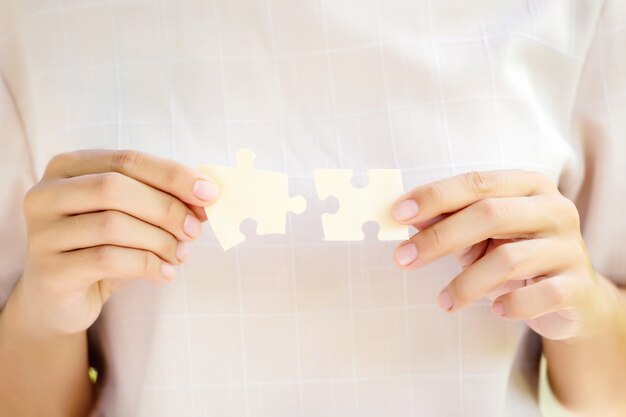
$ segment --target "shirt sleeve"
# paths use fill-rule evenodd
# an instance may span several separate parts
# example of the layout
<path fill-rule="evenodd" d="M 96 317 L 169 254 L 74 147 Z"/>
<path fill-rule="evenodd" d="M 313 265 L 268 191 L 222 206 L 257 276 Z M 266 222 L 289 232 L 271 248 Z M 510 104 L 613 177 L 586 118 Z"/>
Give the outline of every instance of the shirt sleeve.
<path fill-rule="evenodd" d="M 28 189 L 34 185 L 35 177 L 30 152 L 17 108 L 10 91 L 2 76 L 0 75 L 0 149 L 0 309 L 3 307 L 16 282 L 22 273 L 25 259 L 26 235 L 26 230 L 22 207 L 23 198 Z"/>
<path fill-rule="evenodd" d="M 565 173 L 560 184 L 563 194 L 575 200 L 581 216 L 582 231 L 594 268 L 600 273 L 621 286 L 626 286 L 626 48 L 626 3 L 622 0 L 608 0 L 605 4 L 594 35 L 589 46 L 586 61 L 582 71 L 572 118 L 573 140 L 576 150 L 575 162 Z M 539 403 L 542 414 L 546 417 L 574 417 L 559 402 L 553 393 L 547 377 L 546 359 L 542 356 L 539 386 Z"/>
<path fill-rule="evenodd" d="M 591 42 L 581 77 L 575 106 L 573 110 L 573 134 L 577 139 L 579 166 L 583 167 L 575 199 L 581 215 L 581 226 L 594 268 L 600 273 L 620 285 L 626 286 L 626 55 L 626 2 L 619 0 L 606 1 L 594 38 Z"/>

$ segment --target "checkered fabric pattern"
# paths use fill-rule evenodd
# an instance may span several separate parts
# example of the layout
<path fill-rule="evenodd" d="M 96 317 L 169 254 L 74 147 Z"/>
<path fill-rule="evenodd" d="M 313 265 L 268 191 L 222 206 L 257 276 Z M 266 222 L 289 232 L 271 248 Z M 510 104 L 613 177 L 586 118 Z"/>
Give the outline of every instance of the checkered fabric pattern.
<path fill-rule="evenodd" d="M 248 241 L 224 254 L 209 229 L 191 248 L 190 258 L 173 284 L 158 286 L 136 281 L 112 298 L 91 332 L 94 346 L 108 362 L 99 412 L 110 417 L 169 416 L 276 417 L 456 417 L 537 416 L 535 393 L 537 356 L 530 354 L 537 342 L 520 323 L 502 321 L 491 314 L 489 304 L 480 301 L 454 316 L 442 313 L 435 303 L 440 288 L 460 271 L 452 259 L 444 259 L 416 272 L 398 272 L 391 259 L 394 243 L 376 241 L 375 227 L 367 224 L 365 242 L 323 242 L 320 217 L 333 204 L 316 200 L 312 175 L 313 168 L 351 168 L 362 183 L 367 168 L 400 168 L 406 189 L 466 171 L 519 168 L 545 172 L 579 205 L 594 266 L 612 279 L 626 281 L 624 251 L 626 188 L 626 2 L 619 0 L 448 0 L 0 0 L 0 269 L 0 306 L 6 300 L 23 266 L 25 233 L 20 198 L 40 177 L 48 160 L 56 153 L 83 148 L 133 148 L 194 165 L 201 163 L 232 164 L 237 149 L 248 147 L 257 154 L 256 167 L 289 173 L 291 193 L 306 195 L 310 205 L 304 215 L 288 216 L 288 234 L 257 238 L 252 221 L 242 224 Z"/>

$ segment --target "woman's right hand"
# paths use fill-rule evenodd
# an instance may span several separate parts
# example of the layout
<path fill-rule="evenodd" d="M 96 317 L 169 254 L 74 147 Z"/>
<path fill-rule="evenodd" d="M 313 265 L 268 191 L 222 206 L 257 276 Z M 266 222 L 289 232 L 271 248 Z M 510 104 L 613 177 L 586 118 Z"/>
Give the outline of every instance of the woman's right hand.
<path fill-rule="evenodd" d="M 137 279 L 158 282 L 169 282 L 175 275 L 175 266 L 185 261 L 188 251 L 185 244 L 199 237 L 206 217 L 203 206 L 210 204 L 218 198 L 218 189 L 201 173 L 176 162 L 133 151 L 84 150 L 57 155 L 50 161 L 40 182 L 27 193 L 24 204 L 28 233 L 27 257 L 23 275 L 14 292 L 18 292 L 26 308 L 25 317 L 42 334 L 72 334 L 86 330 L 98 317 L 104 304 L 115 290 L 130 280 Z"/>

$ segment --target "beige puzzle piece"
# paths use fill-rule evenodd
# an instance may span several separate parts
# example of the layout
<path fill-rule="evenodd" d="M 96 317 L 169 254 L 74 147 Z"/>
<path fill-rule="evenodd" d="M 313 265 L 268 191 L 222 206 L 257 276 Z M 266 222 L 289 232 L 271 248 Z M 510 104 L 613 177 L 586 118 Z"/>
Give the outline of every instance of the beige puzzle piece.
<path fill-rule="evenodd" d="M 397 223 L 391 215 L 391 207 L 394 201 L 402 195 L 403 191 L 401 174 L 399 170 L 387 169 L 374 169 L 368 171 L 369 184 L 362 188 L 356 188 L 351 185 L 353 171 L 345 169 L 318 169 L 313 172 L 318 196 L 322 201 L 334 195 L 339 202 L 339 209 L 335 214 L 323 213 L 322 220 L 325 240 L 332 241 L 350 241 L 363 240 L 364 236 L 362 228 L 363 224 L 369 221 L 376 221 L 379 225 L 378 240 L 405 240 L 409 238 L 408 228 L 404 225 Z"/>
<path fill-rule="evenodd" d="M 301 213 L 306 209 L 306 201 L 303 196 L 289 197 L 287 175 L 283 173 L 253 169 L 252 165 L 256 157 L 250 149 L 240 149 L 236 156 L 236 167 L 201 165 L 198 168 L 215 182 L 220 190 L 220 199 L 212 205 L 205 208 L 209 222 L 219 242 L 226 251 L 245 240 L 245 236 L 240 230 L 240 223 L 247 219 L 257 220 L 257 235 L 278 234 L 284 234 L 286 230 L 286 212 Z"/>

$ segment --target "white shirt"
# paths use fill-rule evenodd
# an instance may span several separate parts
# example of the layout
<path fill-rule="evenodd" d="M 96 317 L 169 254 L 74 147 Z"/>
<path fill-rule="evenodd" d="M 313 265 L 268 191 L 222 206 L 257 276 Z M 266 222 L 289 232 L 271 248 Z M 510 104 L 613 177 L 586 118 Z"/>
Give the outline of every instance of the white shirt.
<path fill-rule="evenodd" d="M 20 198 L 40 177 L 48 160 L 57 153 L 82 148 L 131 148 L 165 156 L 193 166 L 202 163 L 233 164 L 236 150 L 249 147 L 257 153 L 256 167 L 288 173 L 291 193 L 304 195 L 310 204 L 304 215 L 288 216 L 287 235 L 255 237 L 253 221 L 242 224 L 248 240 L 225 254 L 207 227 L 173 284 L 159 286 L 137 281 L 114 296 L 91 331 L 92 345 L 107 361 L 99 410 L 105 416 L 285 416 L 316 417 L 381 416 L 478 417 L 539 415 L 535 394 L 538 343 L 522 323 L 497 319 L 484 300 L 450 316 L 436 307 L 437 292 L 460 271 L 454 260 L 446 258 L 415 272 L 399 272 L 390 258 L 396 243 L 376 241 L 374 228 L 367 226 L 364 242 L 332 243 L 322 241 L 321 213 L 332 210 L 332 203 L 317 200 L 311 173 L 316 168 L 351 168 L 360 180 L 370 168 L 400 168 L 406 189 L 466 171 L 519 168 L 543 172 L 558 182 L 564 194 L 577 201 L 584 219 L 584 232 L 596 269 L 608 276 L 626 283 L 624 250 L 626 189 L 623 164 L 626 153 L 626 3 L 619 0 L 540 1 L 276 0 L 260 1 L 232 0 L 92 1 L 0 0 L 0 137 L 2 141 L 0 199 L 0 303 L 4 302 L 22 269 L 25 241 Z"/>

